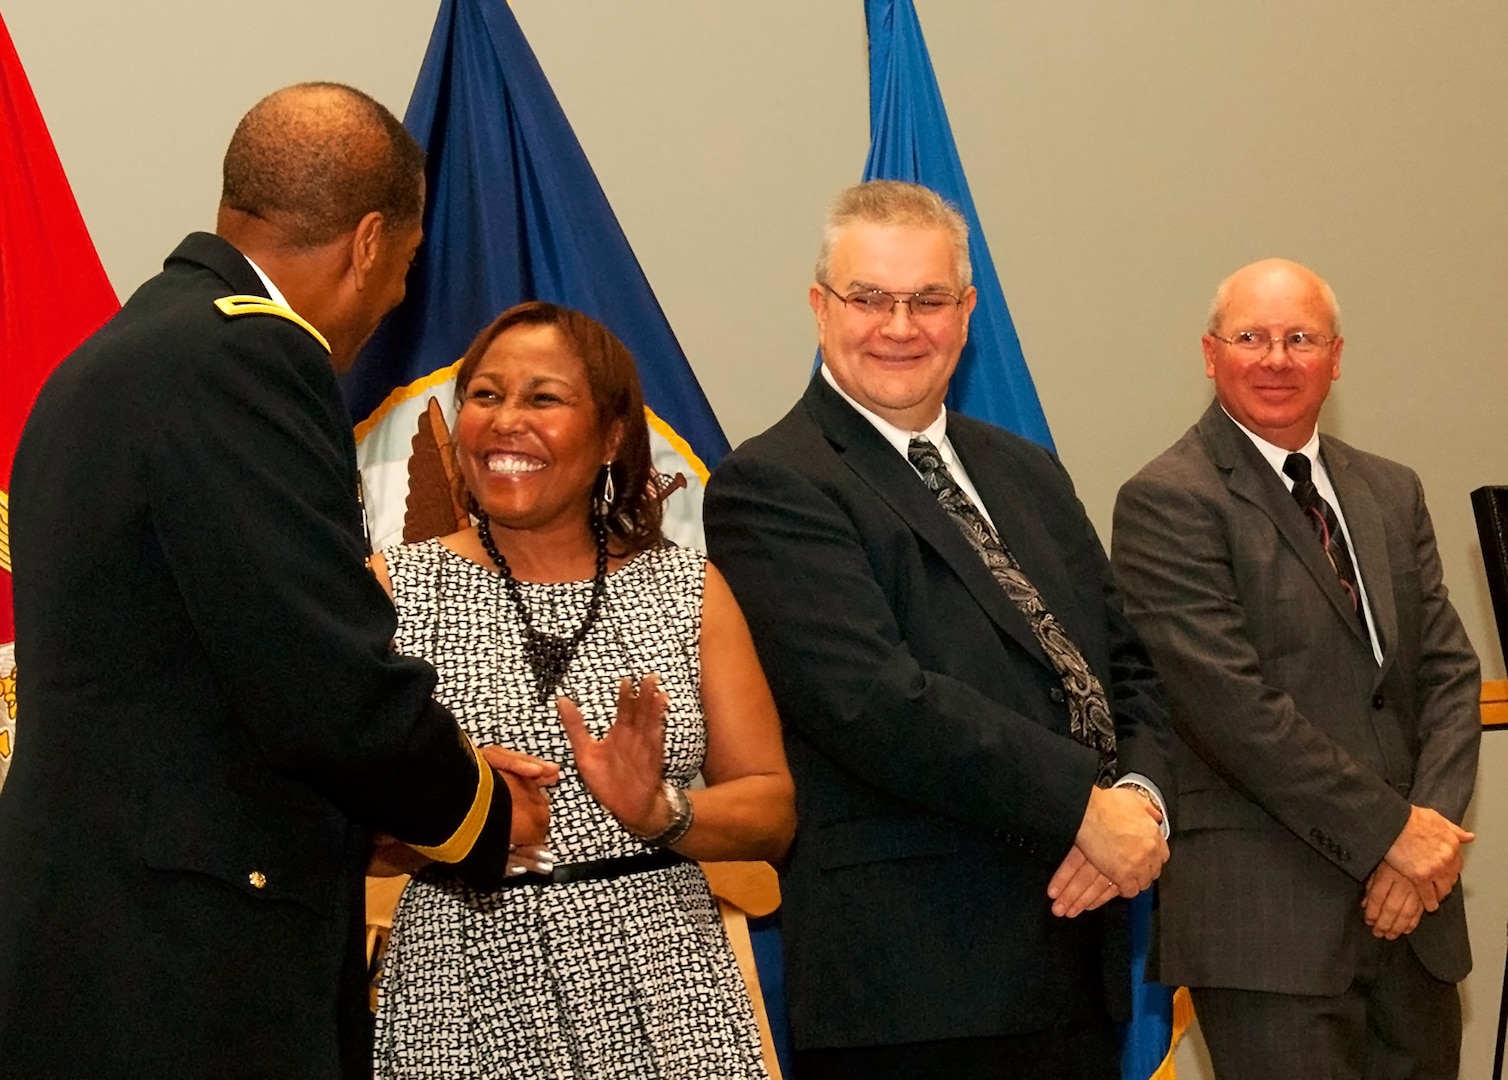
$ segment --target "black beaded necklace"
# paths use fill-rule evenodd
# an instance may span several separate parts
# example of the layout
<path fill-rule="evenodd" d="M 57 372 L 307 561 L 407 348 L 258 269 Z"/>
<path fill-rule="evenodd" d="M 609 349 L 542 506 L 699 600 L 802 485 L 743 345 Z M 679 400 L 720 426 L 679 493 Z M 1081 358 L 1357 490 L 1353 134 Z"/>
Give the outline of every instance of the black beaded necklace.
<path fill-rule="evenodd" d="M 535 680 L 538 704 L 548 701 L 551 691 L 560 685 L 582 641 L 598 619 L 605 593 L 608 557 L 606 521 L 597 514 L 591 515 L 591 526 L 595 537 L 596 562 L 592 591 L 587 611 L 581 624 L 569 638 L 542 633 L 534 628 L 529 610 L 508 564 L 497 548 L 490 531 L 489 518 L 483 513 L 478 515 L 477 532 L 482 546 L 499 570 L 504 587 L 523 626 L 523 651 Z"/>

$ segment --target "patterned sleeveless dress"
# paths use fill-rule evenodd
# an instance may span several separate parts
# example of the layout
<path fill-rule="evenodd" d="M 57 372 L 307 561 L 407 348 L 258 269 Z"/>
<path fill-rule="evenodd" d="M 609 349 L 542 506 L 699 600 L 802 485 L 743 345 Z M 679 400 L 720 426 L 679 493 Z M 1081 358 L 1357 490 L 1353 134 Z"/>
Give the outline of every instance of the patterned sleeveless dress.
<path fill-rule="evenodd" d="M 697 865 L 686 863 L 612 879 L 511 887 L 480 894 L 450 879 L 420 875 L 407 886 L 397 909 L 380 986 L 374 1057 L 377 1077 L 680 1080 L 766 1078 L 751 1004 L 705 879 Z M 431 541 L 385 551 L 399 617 L 396 648 L 434 664 L 441 678 L 435 694 L 478 744 L 497 743 L 562 764 L 561 780 L 552 790 L 548 844 L 561 865 L 651 852 L 596 803 L 579 778 L 553 703 L 537 704 L 521 643 L 521 626 L 497 574 Z M 688 785 L 701 766 L 707 739 L 700 707 L 699 637 L 706 558 L 692 549 L 666 547 L 645 552 L 610 575 L 600 619 L 580 646 L 562 685 L 598 738 L 611 726 L 619 678 L 658 672 L 671 699 L 666 735 L 667 779 Z M 558 584 L 520 583 L 535 628 L 566 636 L 581 624 L 590 595 L 591 581 Z"/>

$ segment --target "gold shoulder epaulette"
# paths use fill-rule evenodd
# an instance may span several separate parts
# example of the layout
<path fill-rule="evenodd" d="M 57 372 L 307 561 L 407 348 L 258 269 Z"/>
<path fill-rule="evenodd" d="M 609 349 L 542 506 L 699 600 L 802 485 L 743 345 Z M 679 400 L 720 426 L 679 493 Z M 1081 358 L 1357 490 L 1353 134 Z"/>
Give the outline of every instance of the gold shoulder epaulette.
<path fill-rule="evenodd" d="M 300 326 L 316 339 L 327 353 L 331 351 L 327 340 L 317 329 L 290 308 L 263 297 L 252 295 L 233 295 L 216 300 L 215 305 L 227 318 L 253 314 L 266 314 L 281 317 Z"/>

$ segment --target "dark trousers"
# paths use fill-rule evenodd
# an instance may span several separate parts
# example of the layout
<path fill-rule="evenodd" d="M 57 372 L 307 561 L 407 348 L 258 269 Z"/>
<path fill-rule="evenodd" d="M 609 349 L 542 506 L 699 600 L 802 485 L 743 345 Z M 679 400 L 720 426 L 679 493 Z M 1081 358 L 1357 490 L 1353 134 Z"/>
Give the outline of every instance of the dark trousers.
<path fill-rule="evenodd" d="M 1405 939 L 1392 942 L 1372 940 L 1364 950 L 1359 972 L 1347 990 L 1334 997 L 1294 995 L 1214 988 L 1191 988 L 1192 1001 L 1218 1080 L 1271 1080 L 1274 1076 L 1312 1080 L 1454 1080 L 1458 1076 L 1462 1018 L 1458 987 L 1434 979 L 1420 964 Z"/>
<path fill-rule="evenodd" d="M 943 1040 L 874 1047 L 796 1051 L 794 1058 L 794 1080 L 1011 1080 L 1118 1080 L 1120 1047 L 1117 1028 L 1106 1018 L 1101 1022 L 1025 1035 Z"/>

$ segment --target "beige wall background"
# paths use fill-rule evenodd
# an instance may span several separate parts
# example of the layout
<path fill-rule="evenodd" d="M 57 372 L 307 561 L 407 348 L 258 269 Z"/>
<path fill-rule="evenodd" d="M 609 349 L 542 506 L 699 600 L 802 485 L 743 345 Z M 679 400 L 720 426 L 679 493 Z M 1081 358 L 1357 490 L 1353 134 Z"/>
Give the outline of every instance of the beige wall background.
<path fill-rule="evenodd" d="M 1209 297 L 1221 276 L 1251 259 L 1277 253 L 1311 264 L 1335 286 L 1345 316 L 1346 364 L 1322 423 L 1338 436 L 1416 467 L 1430 499 L 1449 583 L 1490 679 L 1505 675 L 1467 495 L 1477 485 L 1508 482 L 1504 301 L 1508 253 L 1508 6 L 1491 0 L 1163 1 L 1158 3 L 916 0 L 975 199 L 1053 434 L 1093 519 L 1106 532 L 1117 487 L 1191 424 L 1210 396 L 1197 343 Z M 775 421 L 802 390 L 814 344 L 804 297 L 826 200 L 860 175 L 868 143 L 866 41 L 860 0 L 769 0 L 757 5 L 695 0 L 514 0 L 516 11 L 729 437 L 735 444 Z M 111 279 L 124 298 L 187 231 L 212 227 L 220 156 L 236 120 L 262 94 L 288 82 L 323 77 L 357 84 L 402 115 L 438 8 L 438 0 L 264 0 L 255 11 L 223 0 L 5 0 L 1 7 Z M 1466 984 L 1466 1077 L 1489 1076 L 1508 911 L 1507 735 L 1485 737 L 1483 774 L 1471 821 L 1482 836 L 1467 868 L 1478 968 Z M 1193 1050 L 1184 1052 L 1185 1076 L 1206 1074 Z"/>

